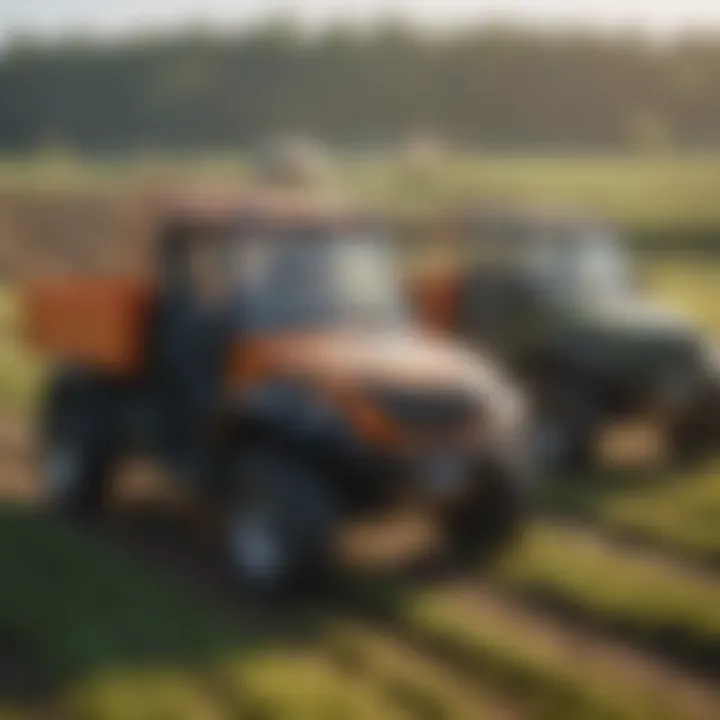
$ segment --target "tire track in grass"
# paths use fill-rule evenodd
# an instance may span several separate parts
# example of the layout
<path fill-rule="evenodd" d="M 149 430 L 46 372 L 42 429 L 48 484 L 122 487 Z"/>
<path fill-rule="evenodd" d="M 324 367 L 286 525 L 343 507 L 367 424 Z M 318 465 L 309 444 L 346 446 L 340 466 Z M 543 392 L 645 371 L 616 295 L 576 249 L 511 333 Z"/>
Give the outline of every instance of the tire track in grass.
<path fill-rule="evenodd" d="M 447 581 L 436 588 L 416 587 L 406 579 L 387 581 L 380 573 L 364 577 L 350 577 L 347 591 L 329 605 L 321 598 L 319 606 L 312 609 L 335 629 L 323 635 L 327 651 L 336 657 L 379 657 L 354 664 L 372 685 L 399 703 L 441 718 L 460 713 L 463 703 L 453 701 L 445 689 L 418 679 L 429 674 L 421 669 L 426 665 L 457 687 L 468 680 L 450 679 L 460 667 L 481 687 L 498 687 L 511 701 L 495 704 L 505 715 L 512 714 L 516 699 L 531 717 L 571 717 L 577 712 L 584 717 L 655 718 L 713 717 L 697 707 L 708 707 L 701 687 L 633 649 L 617 648 L 611 654 L 607 640 L 541 616 L 516 603 L 510 612 L 498 613 L 499 608 L 511 607 L 504 597 L 501 602 L 479 583 L 470 583 L 460 595 L 458 585 Z M 143 558 L 181 576 L 184 582 L 202 588 L 204 596 L 229 608 L 243 602 L 217 562 L 217 550 L 190 535 L 181 519 L 174 529 L 150 516 L 140 523 L 137 517 L 110 533 L 143 554 Z M 376 639 L 364 640 L 356 625 L 364 617 Z M 384 663 L 384 672 L 373 672 L 381 657 L 395 652 L 396 664 Z M 594 648 L 584 653 L 586 661 L 578 667 L 572 654 L 579 648 Z M 545 645 L 534 649 L 526 647 L 528 638 L 542 636 Z M 452 618 L 456 626 L 436 627 L 437 617 Z M 629 658 L 634 658 L 638 668 L 629 673 Z M 476 638 L 471 648 L 465 644 L 467 638 Z M 656 693 L 663 699 L 656 704 L 651 699 Z M 458 712 L 442 715 L 457 704 Z M 623 660 L 623 673 L 614 670 Z M 469 593 L 483 591 L 471 601 Z M 494 694 L 488 691 L 485 704 Z M 465 624 L 460 633 L 457 623 Z M 679 704 L 683 709 L 670 710 Z"/>
<path fill-rule="evenodd" d="M 539 523 L 528 531 L 525 541 L 498 566 L 495 577 L 503 585 L 549 609 L 553 609 L 567 619 L 579 620 L 597 629 L 661 653 L 705 673 L 720 674 L 720 579 L 711 574 L 675 562 L 671 557 L 611 540 L 586 527 Z"/>
<path fill-rule="evenodd" d="M 363 677 L 419 720 L 474 720 L 478 718 L 491 718 L 495 720 L 514 720 L 523 717 L 520 709 L 506 699 L 502 699 L 484 683 L 470 682 L 450 665 L 427 654 L 422 654 L 411 644 L 378 630 L 376 626 L 353 617 L 335 622 L 332 635 L 328 638 L 327 651 L 339 664 L 352 668 L 353 672 Z"/>
<path fill-rule="evenodd" d="M 547 648 L 550 655 L 566 658 L 569 667 L 575 665 L 602 679 L 621 696 L 651 699 L 650 708 L 658 700 L 662 705 L 660 716 L 666 711 L 671 716 L 713 717 L 720 701 L 720 695 L 711 684 L 700 681 L 676 666 L 589 628 L 578 628 L 546 613 L 535 611 L 513 597 L 479 583 L 462 583 L 439 598 L 461 616 L 463 612 L 469 615 L 477 608 L 499 625 L 517 624 L 526 640 Z"/>
<path fill-rule="evenodd" d="M 285 661 L 290 670 L 283 670 L 283 663 L 271 654 L 268 660 L 260 665 L 266 670 L 257 670 L 256 674 L 250 674 L 250 679 L 253 686 L 249 691 L 245 683 L 248 676 L 248 667 L 240 661 L 241 669 L 236 668 L 235 683 L 230 683 L 229 688 L 242 688 L 241 696 L 251 700 L 253 707 L 278 709 L 284 706 L 282 703 L 297 704 L 297 699 L 287 700 L 288 693 L 281 693 L 277 698 L 271 688 L 282 688 L 284 677 L 295 675 L 298 667 L 304 667 L 308 655 L 303 656 L 302 662 Z M 538 686 L 533 688 L 533 692 L 545 703 L 549 705 L 549 713 L 544 714 L 541 706 L 532 703 L 533 715 L 540 717 L 562 717 L 563 709 L 579 707 L 585 717 L 594 717 L 594 709 L 601 709 L 606 701 L 599 696 L 595 697 L 583 680 L 569 696 L 558 691 L 557 680 L 550 677 L 558 671 L 557 664 L 550 672 L 537 676 Z M 144 676 L 140 678 L 124 678 L 119 686 L 122 690 L 122 699 L 121 707 L 127 707 L 128 703 L 132 704 L 132 698 L 137 697 L 143 698 L 143 702 L 147 702 L 145 695 L 154 693 L 153 688 L 157 682 L 161 688 L 175 684 L 190 685 L 198 679 L 189 678 L 185 680 L 180 676 L 173 680 L 173 675 L 169 679 L 162 674 L 151 684 Z M 95 691 L 90 693 L 89 700 L 85 697 L 83 707 L 87 707 L 87 703 L 96 703 L 99 694 L 101 704 L 111 702 L 106 698 L 113 698 L 112 702 L 113 708 L 119 701 L 117 697 L 118 691 L 117 678 L 95 684 Z M 506 664 L 503 672 L 511 674 L 520 672 L 522 678 L 522 664 L 527 661 L 521 657 L 515 656 L 505 660 Z M 321 701 L 329 703 L 328 707 L 334 707 L 333 690 L 328 690 L 321 693 Z M 475 674 L 476 678 L 496 680 L 501 677 L 492 672 Z M 163 548 L 156 557 L 161 560 L 163 567 L 167 567 L 167 548 Z M 302 707 L 319 702 L 317 694 L 308 698 L 303 698 Z M 162 702 L 174 702 L 175 694 L 172 690 L 167 697 L 161 692 Z M 176 546 L 173 541 L 168 544 L 177 547 L 178 559 L 185 554 L 182 545 Z M 636 717 L 632 714 L 613 711 L 613 717 Z M 184 574 L 183 579 L 194 582 L 202 577 Z M 336 680 L 327 683 L 332 688 L 343 685 Z M 471 623 L 473 632 L 477 632 L 476 622 L 477 618 L 473 617 Z M 416 696 L 422 695 L 417 692 L 418 686 L 416 681 L 411 688 Z M 214 571 L 206 566 L 204 572 L 209 572 L 208 579 L 212 579 Z M 142 536 L 141 547 L 147 547 L 147 537 Z M 422 612 L 419 616 L 411 615 L 415 622 L 423 617 Z M 574 693 L 579 693 L 581 700 L 573 699 Z M 313 686 L 318 687 L 321 683 L 316 679 Z M 454 660 L 449 666 L 454 667 L 457 656 Z M 289 696 L 295 699 L 295 695 L 290 691 Z M 188 697 L 182 702 L 188 705 Z M 669 713 L 668 717 L 680 717 Z M 319 676 L 325 676 L 324 672 L 320 671 Z M 343 689 L 342 693 L 346 694 L 349 690 Z M 365 683 L 360 683 L 360 687 L 365 687 Z M 427 693 L 423 702 L 427 703 Z M 362 703 L 358 703 L 357 708 L 362 707 Z M 366 588 L 373 592 L 375 588 Z M 396 709 L 397 701 L 392 707 Z M 511 688 L 505 685 L 506 691 Z M 385 685 L 386 693 L 389 686 Z M 354 688 L 354 682 L 349 685 Z M 544 663 L 548 658 L 543 658 Z M 245 678 L 242 682 L 239 678 Z"/>
<path fill-rule="evenodd" d="M 138 559 L 174 576 L 186 586 L 193 589 L 205 600 L 229 613 L 240 613 L 251 622 L 274 626 L 273 636 L 292 646 L 293 642 L 302 642 L 306 627 L 323 627 L 313 647 L 318 651 L 314 661 L 345 670 L 342 675 L 350 685 L 368 688 L 377 696 L 384 698 L 388 706 L 411 717 L 432 720 L 463 718 L 518 718 L 510 702 L 485 684 L 474 682 L 471 687 L 455 676 L 453 669 L 429 657 L 419 655 L 413 645 L 383 635 L 347 610 L 352 604 L 332 602 L 335 593 L 313 592 L 269 603 L 258 603 L 242 595 L 221 560 L 213 536 L 205 531 L 201 524 L 193 534 L 191 518 L 165 511 L 158 516 L 157 509 L 149 514 L 133 512 L 117 516 L 100 530 L 137 553 Z M 264 696 L 259 705 L 270 707 L 276 701 Z M 234 668 L 237 678 L 248 670 L 237 663 Z"/>
<path fill-rule="evenodd" d="M 355 659 L 353 669 L 365 684 L 387 700 L 388 705 L 416 717 L 438 718 L 515 717 L 508 709 L 508 703 L 489 689 L 463 688 L 453 672 L 417 655 L 412 647 L 408 648 L 377 635 L 370 641 L 371 629 L 364 633 L 350 631 L 345 621 L 337 634 L 326 635 L 327 646 L 322 650 L 335 659 L 351 651 Z M 93 531 L 125 546 L 140 560 L 151 563 L 191 588 L 201 588 L 204 597 L 214 603 L 221 601 L 225 610 L 242 614 L 250 624 L 268 624 L 268 614 L 277 626 L 276 633 L 292 641 L 294 619 L 284 623 L 273 609 L 259 608 L 239 597 L 207 533 L 187 515 L 162 508 L 152 506 L 104 519 L 104 524 Z M 239 695 L 264 717 L 272 709 L 278 711 L 284 699 L 269 697 L 267 692 L 255 693 L 243 680 L 248 671 L 241 661 L 227 664 L 211 684 L 222 694 L 228 694 L 235 703 Z M 35 499 L 34 483 L 26 467 L 23 436 L 16 425 L 11 423 L 0 429 L 0 443 L 4 440 L 11 449 L 10 456 L 16 475 L 4 486 L 11 496 Z M 262 686 L 268 684 L 268 678 L 282 673 L 272 669 L 286 665 L 303 667 L 298 660 L 269 657 L 253 675 Z M 302 658 L 317 666 L 324 658 L 313 658 L 306 652 Z M 127 678 L 121 684 L 127 690 L 135 682 Z M 376 672 L 380 660 L 384 672 Z"/>
<path fill-rule="evenodd" d="M 608 660 L 598 658 L 586 648 L 607 644 L 607 640 L 592 633 L 580 633 L 577 628 L 532 614 L 526 607 L 513 606 L 504 621 L 496 608 L 507 607 L 507 597 L 499 599 L 482 584 L 471 583 L 468 590 L 446 582 L 435 588 L 418 588 L 397 578 L 389 583 L 378 575 L 354 584 L 354 590 L 341 605 L 346 616 L 349 608 L 370 619 L 406 652 L 419 651 L 418 657 L 450 672 L 460 669 L 467 679 L 495 685 L 527 710 L 530 717 L 547 718 L 581 717 L 654 718 L 713 717 L 704 712 L 708 705 L 702 684 L 665 672 L 642 653 L 621 647 L 617 655 L 608 653 Z M 196 587 L 206 580 L 208 597 L 225 596 L 225 590 L 215 588 L 217 573 L 207 563 L 211 549 L 202 550 L 201 572 L 188 563 L 187 548 L 170 533 L 168 542 L 159 544 L 134 528 L 135 541 L 129 541 L 145 558 L 153 554 L 159 565 Z M 386 679 L 379 685 L 368 684 L 398 699 L 396 680 Z M 417 691 L 426 689 L 413 682 L 409 689 L 427 708 L 436 702 Z M 542 631 L 557 639 L 556 643 L 529 643 L 527 638 L 538 637 Z M 639 670 L 628 672 L 627 656 L 648 670 L 645 678 Z M 154 532 L 167 533 L 151 518 L 148 527 Z M 111 529 L 110 535 L 127 543 L 127 538 Z M 580 664 L 576 658 L 578 648 L 585 648 Z M 622 672 L 611 669 L 610 664 L 623 668 Z M 266 673 L 272 676 L 272 660 Z M 238 685 L 230 683 L 233 693 Z"/>
<path fill-rule="evenodd" d="M 720 577 L 720 547 L 716 547 L 713 540 L 712 547 L 693 540 L 685 541 L 663 534 L 658 527 L 640 527 L 639 523 L 626 524 L 623 520 L 612 521 L 574 515 L 552 513 L 548 515 L 548 522 L 566 526 L 582 524 L 586 530 L 591 532 L 608 543 L 622 545 L 630 552 L 638 552 L 663 558 L 678 565 L 683 565 L 686 571 L 695 571 L 699 574 L 704 574 L 709 577 Z"/>
<path fill-rule="evenodd" d="M 720 567 L 720 466 L 714 462 L 683 475 L 665 474 L 658 477 L 656 473 L 647 472 L 643 475 L 623 473 L 608 477 L 604 475 L 578 481 L 558 481 L 550 484 L 544 504 L 549 517 L 565 522 L 580 521 L 588 523 L 599 532 L 627 543 L 661 551 L 677 560 L 709 572 L 717 572 Z"/>
<path fill-rule="evenodd" d="M 353 592 L 358 599 L 358 611 L 379 622 L 384 631 L 416 647 L 418 651 L 441 660 L 466 676 L 497 688 L 521 706 L 529 717 L 553 720 L 584 718 L 624 718 L 633 719 L 690 718 L 715 719 L 719 696 L 708 684 L 682 674 L 651 656 L 591 632 L 585 632 L 533 612 L 478 581 L 443 581 L 435 587 L 402 587 L 392 578 L 381 588 L 355 584 Z"/>

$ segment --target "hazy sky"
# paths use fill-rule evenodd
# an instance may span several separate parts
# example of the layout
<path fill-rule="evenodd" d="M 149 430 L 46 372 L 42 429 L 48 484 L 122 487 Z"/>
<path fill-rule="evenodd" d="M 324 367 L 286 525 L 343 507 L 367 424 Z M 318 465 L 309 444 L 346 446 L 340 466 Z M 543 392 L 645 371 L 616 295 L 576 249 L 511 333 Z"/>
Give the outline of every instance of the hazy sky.
<path fill-rule="evenodd" d="M 114 33 L 137 27 L 156 28 L 199 22 L 210 24 L 244 23 L 268 15 L 293 14 L 312 27 L 342 17 L 367 22 L 382 16 L 408 17 L 423 23 L 448 25 L 498 18 L 550 24 L 561 22 L 607 25 L 631 25 L 653 30 L 667 31 L 690 25 L 702 27 L 713 25 L 720 29 L 720 0 L 96 0 L 0 0 L 0 39 L 18 30 L 54 35 L 70 32 L 93 32 L 97 30 Z"/>

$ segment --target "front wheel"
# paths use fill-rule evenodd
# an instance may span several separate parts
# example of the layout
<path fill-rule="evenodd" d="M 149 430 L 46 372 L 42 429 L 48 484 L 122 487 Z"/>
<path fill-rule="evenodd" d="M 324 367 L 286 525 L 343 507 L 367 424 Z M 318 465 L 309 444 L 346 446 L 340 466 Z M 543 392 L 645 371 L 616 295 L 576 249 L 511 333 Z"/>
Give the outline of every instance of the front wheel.
<path fill-rule="evenodd" d="M 547 402 L 548 406 L 540 414 L 536 428 L 535 451 L 545 473 L 580 474 L 592 469 L 596 461 L 596 441 L 602 415 L 592 393 L 587 392 L 581 385 L 557 388 Z"/>
<path fill-rule="evenodd" d="M 284 453 L 280 449 L 268 448 L 251 452 L 236 463 L 232 471 L 233 491 L 225 522 L 225 547 L 231 569 L 239 581 L 249 590 L 265 594 L 270 594 L 317 580 L 328 568 L 334 522 L 334 510 L 325 479 L 319 471 L 301 457 Z"/>
<path fill-rule="evenodd" d="M 514 543 L 520 536 L 528 515 L 529 493 L 523 473 L 516 468 L 495 464 L 484 469 L 472 494 L 445 511 L 442 517 L 442 528 L 448 552 L 452 560 L 463 565 L 473 564 L 500 554 Z"/>
<path fill-rule="evenodd" d="M 668 426 L 668 452 L 671 462 L 675 465 L 682 467 L 695 465 L 720 447 L 720 396 L 708 393 L 707 397 L 686 415 L 676 418 Z"/>

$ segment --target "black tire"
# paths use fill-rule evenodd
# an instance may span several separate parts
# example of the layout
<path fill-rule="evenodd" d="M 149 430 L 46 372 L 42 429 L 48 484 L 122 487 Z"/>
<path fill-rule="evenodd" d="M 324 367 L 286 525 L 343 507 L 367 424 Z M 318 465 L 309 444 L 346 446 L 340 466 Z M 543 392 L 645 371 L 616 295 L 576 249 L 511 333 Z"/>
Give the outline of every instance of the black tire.
<path fill-rule="evenodd" d="M 699 410 L 697 414 L 677 418 L 669 427 L 667 440 L 668 446 L 668 457 L 671 464 L 679 468 L 686 468 L 695 466 L 719 447 L 720 433 L 720 418 L 714 417 Z"/>
<path fill-rule="evenodd" d="M 446 549 L 453 564 L 464 566 L 474 566 L 503 552 L 515 543 L 521 535 L 529 513 L 529 489 L 525 473 L 510 465 L 493 463 L 482 470 L 474 492 L 446 510 L 441 520 Z"/>
<path fill-rule="evenodd" d="M 558 388 L 549 403 L 550 407 L 542 413 L 538 421 L 541 435 L 538 452 L 544 471 L 548 473 L 581 474 L 592 469 L 596 462 L 596 442 L 598 429 L 600 422 L 600 412 L 592 394 L 588 392 L 581 386 L 572 385 L 562 388 Z"/>
<path fill-rule="evenodd" d="M 570 425 L 567 428 L 568 443 L 565 457 L 559 467 L 560 471 L 567 473 L 580 474 L 592 470 L 596 463 L 595 448 L 595 428 Z"/>
<path fill-rule="evenodd" d="M 253 593 L 264 595 L 313 586 L 325 578 L 330 567 L 332 542 L 336 512 L 324 474 L 298 453 L 290 453 L 281 447 L 268 446 L 252 450 L 232 464 L 231 475 L 232 488 L 225 520 L 224 537 L 226 553 L 231 570 L 240 584 Z"/>
<path fill-rule="evenodd" d="M 39 452 L 39 477 L 41 489 L 50 508 L 78 518 L 84 518 L 96 515 L 102 510 L 105 503 L 113 459 L 110 442 L 104 430 L 105 423 L 100 411 L 97 386 L 87 378 L 77 373 L 63 372 L 55 377 L 51 382 L 41 417 Z"/>

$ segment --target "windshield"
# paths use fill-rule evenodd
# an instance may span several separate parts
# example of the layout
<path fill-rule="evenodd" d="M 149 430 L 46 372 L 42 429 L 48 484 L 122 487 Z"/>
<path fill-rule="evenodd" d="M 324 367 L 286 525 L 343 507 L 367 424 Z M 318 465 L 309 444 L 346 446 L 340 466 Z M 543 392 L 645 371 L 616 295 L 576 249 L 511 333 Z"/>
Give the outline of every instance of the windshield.
<path fill-rule="evenodd" d="M 580 292 L 590 296 L 599 296 L 626 295 L 633 290 L 632 273 L 628 259 L 613 236 L 601 230 L 592 230 L 582 237 L 568 257 L 570 265 L 570 273 L 576 275 L 576 285 Z"/>
<path fill-rule="evenodd" d="M 386 247 L 380 240 L 357 234 L 335 237 L 324 234 L 306 234 L 289 233 L 241 240 L 234 248 L 232 266 L 238 284 L 240 322 L 249 330 L 263 330 L 281 328 L 303 328 L 332 324 L 375 327 L 402 322 L 404 314 L 399 293 L 400 282 Z"/>
<path fill-rule="evenodd" d="M 506 251 L 513 256 L 511 262 L 520 265 L 541 291 L 563 298 L 570 298 L 574 301 L 586 299 L 591 301 L 601 297 L 625 296 L 632 291 L 633 284 L 630 264 L 618 241 L 612 233 L 599 226 L 574 224 L 562 225 L 553 224 L 543 227 L 527 228 L 518 231 L 516 237 L 505 243 Z"/>
<path fill-rule="evenodd" d="M 557 245 L 558 275 L 558 291 L 577 299 L 593 301 L 599 299 L 607 300 L 626 296 L 633 291 L 632 271 L 627 257 L 614 236 L 609 232 L 601 228 L 591 227 L 569 228 L 566 235 L 559 240 Z"/>
<path fill-rule="evenodd" d="M 633 273 L 629 260 L 618 239 L 611 230 L 598 223 L 583 221 L 512 218 L 504 220 L 478 223 L 471 237 L 469 260 L 475 265 L 483 266 L 493 273 L 518 278 L 543 296 L 554 298 L 562 302 L 590 302 L 627 296 L 635 291 Z"/>

